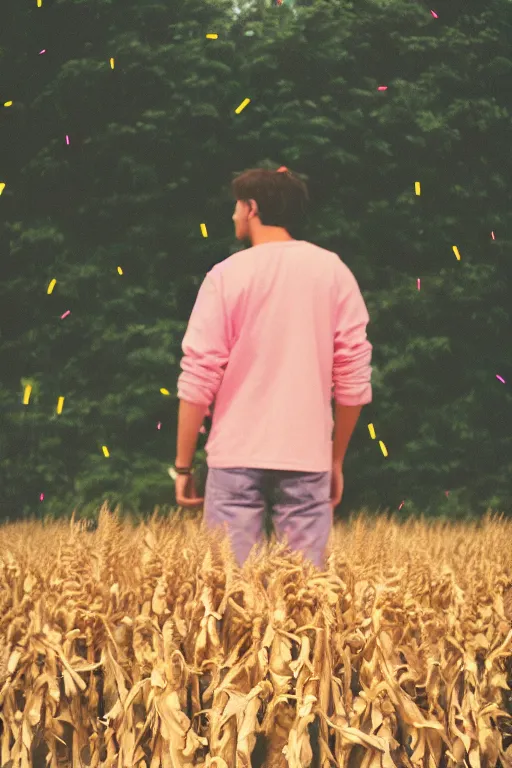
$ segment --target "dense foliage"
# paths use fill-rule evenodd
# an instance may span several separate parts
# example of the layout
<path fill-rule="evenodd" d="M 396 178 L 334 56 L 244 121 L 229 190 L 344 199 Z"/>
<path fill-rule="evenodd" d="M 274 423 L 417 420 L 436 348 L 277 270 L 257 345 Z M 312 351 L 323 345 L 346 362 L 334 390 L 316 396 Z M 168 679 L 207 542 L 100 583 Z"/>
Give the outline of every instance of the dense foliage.
<path fill-rule="evenodd" d="M 243 246 L 234 240 L 229 186 L 233 173 L 250 167 L 286 165 L 306 178 L 313 202 L 307 238 L 338 253 L 357 276 L 371 314 L 368 336 L 373 345 L 373 403 L 364 409 L 346 458 L 343 512 L 363 505 L 439 514 L 480 513 L 489 507 L 512 512 L 511 355 L 511 128 L 510 97 L 512 2 L 438 2 L 435 18 L 426 6 L 404 0 L 300 1 L 281 4 L 239 2 L 238 14 L 229 0 L 192 0 L 169 4 L 152 0 L 43 0 L 42 6 L 5 0 L 1 45 L 2 105 L 0 128 L 1 163 L 0 328 L 0 513 L 4 518 L 43 513 L 93 513 L 105 499 L 140 513 L 173 502 L 173 484 L 166 470 L 175 458 L 180 345 L 199 285 L 209 268 Z M 28 406 L 22 403 L 26 384 L 33 386 Z M 58 397 L 65 397 L 62 414 L 56 412 Z"/>

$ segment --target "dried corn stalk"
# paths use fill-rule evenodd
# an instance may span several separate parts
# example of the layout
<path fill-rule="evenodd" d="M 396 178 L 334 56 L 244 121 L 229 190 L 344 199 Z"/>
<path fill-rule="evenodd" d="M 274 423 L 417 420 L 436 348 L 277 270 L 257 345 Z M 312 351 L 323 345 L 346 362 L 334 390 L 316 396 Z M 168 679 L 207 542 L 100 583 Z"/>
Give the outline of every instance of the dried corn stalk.
<path fill-rule="evenodd" d="M 510 691 L 512 668 L 512 522 L 488 516 L 477 527 L 412 521 L 401 525 L 387 518 L 369 522 L 362 516 L 334 530 L 328 571 L 320 573 L 301 555 L 275 542 L 237 569 L 227 537 L 209 534 L 195 519 L 151 520 L 134 528 L 103 506 L 95 532 L 79 521 L 11 524 L 0 529 L 0 764 L 32 767 L 36 745 L 45 744 L 47 766 L 186 768 L 249 768 L 258 735 L 264 736 L 266 768 L 296 768 L 315 764 L 345 768 L 433 768 L 439 766 L 512 766 L 512 747 L 503 748 L 512 738 Z"/>

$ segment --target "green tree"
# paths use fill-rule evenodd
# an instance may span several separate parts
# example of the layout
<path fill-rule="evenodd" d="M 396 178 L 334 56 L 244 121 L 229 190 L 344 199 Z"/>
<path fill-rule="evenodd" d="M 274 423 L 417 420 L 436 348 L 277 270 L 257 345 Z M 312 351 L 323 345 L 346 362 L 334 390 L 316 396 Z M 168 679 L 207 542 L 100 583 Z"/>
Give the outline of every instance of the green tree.
<path fill-rule="evenodd" d="M 370 311 L 369 337 L 374 346 L 374 401 L 364 412 L 347 456 L 343 510 L 368 505 L 451 514 L 456 504 L 478 513 L 489 504 L 510 512 L 511 439 L 507 419 L 511 404 L 510 281 L 511 207 L 506 185 L 511 174 L 509 97 L 511 4 L 505 0 L 451 4 L 436 20 L 421 4 L 372 0 L 355 3 L 297 0 L 295 6 L 247 3 L 235 14 L 231 0 L 190 0 L 170 6 L 145 0 L 47 1 L 40 9 L 8 0 L 0 52 L 7 102 L 0 124 L 3 254 L 0 264 L 0 304 L 4 308 L 0 339 L 0 432 L 2 509 L 5 514 L 92 512 L 106 498 L 141 513 L 174 500 L 166 468 L 174 458 L 177 408 L 176 389 L 183 333 L 200 283 L 209 267 L 241 246 L 233 241 L 229 184 L 233 171 L 260 165 L 287 165 L 307 179 L 313 201 L 307 238 L 339 254 L 357 276 Z M 34 379 L 40 395 L 24 407 L 22 379 Z M 246 97 L 252 100 L 239 115 L 234 111 Z M 60 396 L 65 397 L 62 415 L 55 412 Z M 376 440 L 370 439 L 367 423 L 375 425 Z"/>

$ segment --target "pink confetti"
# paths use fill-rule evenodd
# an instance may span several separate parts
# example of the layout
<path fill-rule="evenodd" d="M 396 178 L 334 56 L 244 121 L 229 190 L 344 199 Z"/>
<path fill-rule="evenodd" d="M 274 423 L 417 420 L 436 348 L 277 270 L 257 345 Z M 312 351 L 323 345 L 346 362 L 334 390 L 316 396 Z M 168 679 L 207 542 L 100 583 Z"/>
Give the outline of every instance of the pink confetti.
<path fill-rule="evenodd" d="M 438 15 L 432 10 L 430 11 L 433 17 L 437 19 L 438 17 Z"/>
<path fill-rule="evenodd" d="M 398 509 L 399 512 L 400 510 L 403 506 L 405 502 L 406 501 L 402 501 Z"/>
<path fill-rule="evenodd" d="M 450 492 L 449 491 L 445 491 L 445 496 L 448 498 Z"/>
<path fill-rule="evenodd" d="M 493 230 L 491 233 L 491 236 L 494 241 L 495 239 L 495 235 Z"/>
<path fill-rule="evenodd" d="M 69 145 L 70 144 L 69 137 L 70 136 L 66 135 L 66 143 Z"/>
<path fill-rule="evenodd" d="M 40 55 L 46 53 L 46 49 L 44 49 L 38 54 Z"/>
<path fill-rule="evenodd" d="M 502 383 L 506 383 L 504 379 L 501 376 L 497 375 L 496 374 L 496 378 L 500 380 Z"/>
<path fill-rule="evenodd" d="M 420 290 L 420 279 L 417 279 L 417 289 Z"/>
<path fill-rule="evenodd" d="M 203 426 L 201 426 L 199 430 L 199 431 L 201 434 L 205 434 L 206 432 L 206 428 Z"/>
<path fill-rule="evenodd" d="M 161 423 L 160 421 L 157 425 L 157 429 L 160 430 L 161 428 Z"/>
<path fill-rule="evenodd" d="M 388 87 L 386 86 L 379 86 L 378 89 L 380 91 L 384 91 L 388 89 Z"/>
<path fill-rule="evenodd" d="M 44 499 L 44 493 L 41 493 L 40 496 L 40 501 L 43 501 Z"/>
<path fill-rule="evenodd" d="M 61 319 L 63 319 L 70 314 L 70 313 L 69 309 L 68 311 L 64 313 L 61 317 Z"/>

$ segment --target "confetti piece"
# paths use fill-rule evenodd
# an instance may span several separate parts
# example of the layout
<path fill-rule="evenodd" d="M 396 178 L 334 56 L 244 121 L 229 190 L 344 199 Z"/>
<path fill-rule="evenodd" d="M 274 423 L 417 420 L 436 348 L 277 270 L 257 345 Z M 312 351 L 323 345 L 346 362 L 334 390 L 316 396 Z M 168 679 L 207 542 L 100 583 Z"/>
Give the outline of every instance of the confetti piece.
<path fill-rule="evenodd" d="M 381 441 L 379 441 L 379 444 L 381 448 L 383 454 L 386 458 L 388 456 L 388 452 L 386 447 L 384 443 Z"/>
<path fill-rule="evenodd" d="M 403 506 L 405 502 L 406 501 L 402 501 L 398 509 L 399 512 Z"/>
<path fill-rule="evenodd" d="M 281 166 L 278 170 L 277 172 L 279 173 L 284 172 L 288 172 L 288 170 L 285 166 Z"/>
<path fill-rule="evenodd" d="M 385 91 L 389 88 L 386 86 L 379 86 L 378 89 L 380 91 Z"/>
<path fill-rule="evenodd" d="M 208 237 L 206 225 L 202 223 L 200 225 L 203 236 L 203 237 L 207 238 Z"/>
<path fill-rule="evenodd" d="M 40 8 L 42 7 L 42 0 L 37 0 L 37 7 Z"/>
<path fill-rule="evenodd" d="M 453 246 L 453 250 L 455 254 L 457 259 L 460 260 L 461 258 L 459 251 L 457 247 L 458 246 Z"/>
<path fill-rule="evenodd" d="M 61 414 L 63 409 L 64 400 L 65 398 L 63 397 L 59 397 L 58 399 L 57 408 L 56 410 L 57 414 Z"/>
<path fill-rule="evenodd" d="M 103 454 L 104 452 L 105 457 L 109 457 L 109 452 L 107 447 L 106 446 L 102 446 Z"/>
<path fill-rule="evenodd" d="M 417 289 L 420 290 L 420 279 L 417 279 Z"/>
<path fill-rule="evenodd" d="M 437 19 L 438 17 L 437 13 L 432 10 L 430 11 L 433 17 Z"/>
<path fill-rule="evenodd" d="M 161 387 L 160 392 L 166 396 L 171 394 L 170 393 L 167 389 Z"/>
<path fill-rule="evenodd" d="M 68 146 L 70 143 L 69 137 L 70 136 L 66 135 L 66 142 Z"/>
<path fill-rule="evenodd" d="M 249 104 L 251 100 L 249 99 L 245 99 L 235 111 L 238 114 Z"/>
<path fill-rule="evenodd" d="M 494 241 L 495 239 L 495 235 L 493 230 L 491 233 L 491 236 Z"/>
<path fill-rule="evenodd" d="M 497 375 L 496 374 L 496 378 L 498 378 L 501 382 L 505 384 L 506 383 L 504 379 L 501 376 Z"/>
<path fill-rule="evenodd" d="M 206 428 L 203 426 L 201 426 L 199 430 L 199 431 L 201 434 L 205 434 L 206 432 Z"/>
<path fill-rule="evenodd" d="M 69 315 L 70 313 L 70 311 L 69 310 L 65 312 L 61 317 L 61 319 L 63 319 Z"/>
<path fill-rule="evenodd" d="M 57 281 L 55 280 L 57 279 L 52 279 L 52 280 L 48 286 L 47 293 L 49 295 L 52 293 Z"/>
<path fill-rule="evenodd" d="M 415 192 L 418 197 L 421 193 L 421 187 L 420 182 L 415 182 Z"/>
<path fill-rule="evenodd" d="M 5 189 L 6 185 L 5 183 L 0 183 L 0 195 L 2 194 L 4 189 Z"/>
<path fill-rule="evenodd" d="M 24 406 L 29 404 L 30 395 L 32 390 L 32 386 L 30 385 L 26 385 L 24 392 L 23 402 Z"/>
<path fill-rule="evenodd" d="M 121 267 L 119 265 L 117 269 L 117 270 L 119 274 L 119 275 L 123 275 L 123 271 Z"/>
<path fill-rule="evenodd" d="M 13 105 L 13 101 L 7 101 L 9 102 L 5 102 L 4 105 L 5 107 L 9 107 Z"/>
<path fill-rule="evenodd" d="M 206 33 L 206 38 L 211 39 L 218 39 L 218 34 L 214 33 L 208 33 L 207 35 Z"/>
<path fill-rule="evenodd" d="M 448 497 L 450 492 L 449 491 L 445 491 L 445 496 Z"/>
<path fill-rule="evenodd" d="M 41 493 L 40 496 L 40 501 L 43 501 L 44 499 L 44 493 Z"/>
<path fill-rule="evenodd" d="M 46 53 L 46 49 L 44 49 L 38 54 L 40 55 Z"/>
<path fill-rule="evenodd" d="M 158 422 L 157 427 L 158 430 L 162 429 L 161 428 L 161 422 Z"/>
<path fill-rule="evenodd" d="M 114 58 L 110 58 L 110 64 L 112 71 L 114 68 Z"/>
<path fill-rule="evenodd" d="M 369 424 L 368 427 L 370 434 L 371 438 L 374 439 L 376 438 L 376 435 L 373 424 Z"/>

